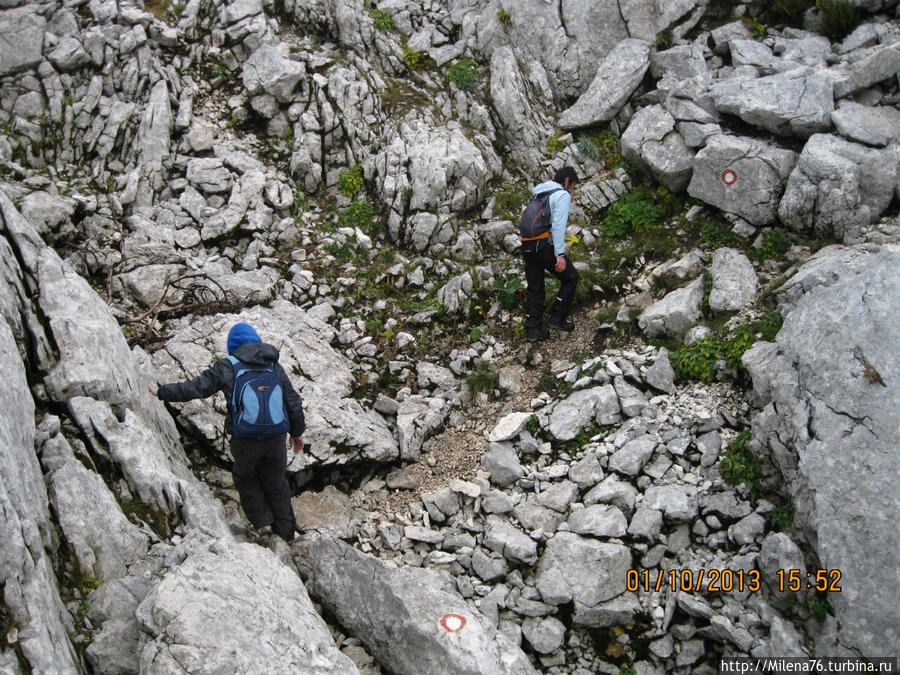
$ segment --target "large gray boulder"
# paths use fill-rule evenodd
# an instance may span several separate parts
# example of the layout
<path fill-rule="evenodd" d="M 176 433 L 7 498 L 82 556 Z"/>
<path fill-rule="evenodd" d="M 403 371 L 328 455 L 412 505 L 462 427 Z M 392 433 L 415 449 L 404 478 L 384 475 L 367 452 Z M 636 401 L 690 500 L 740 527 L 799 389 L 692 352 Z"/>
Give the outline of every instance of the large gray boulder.
<path fill-rule="evenodd" d="M 537 88 L 521 72 L 513 49 L 509 46 L 501 46 L 494 51 L 490 63 L 490 92 L 492 107 L 499 121 L 499 128 L 507 139 L 514 158 L 524 165 L 539 164 L 544 158 L 543 151 L 552 132 L 552 127 L 532 103 Z"/>
<path fill-rule="evenodd" d="M 35 67 L 41 63 L 46 21 L 38 11 L 38 5 L 28 4 L 24 6 L 0 11 L 0 36 L 15 36 L 14 40 L 4 39 L 0 41 L 0 76 L 4 76 Z"/>
<path fill-rule="evenodd" d="M 839 103 L 838 107 L 832 114 L 832 120 L 838 133 L 849 140 L 878 147 L 882 147 L 892 143 L 900 142 L 900 112 L 897 108 L 886 106 L 867 106 L 851 101 L 844 100 Z"/>
<path fill-rule="evenodd" d="M 710 308 L 714 311 L 721 312 L 739 310 L 752 301 L 756 294 L 758 283 L 757 276 L 752 264 L 746 256 L 738 250 L 725 247 L 718 249 L 714 252 L 710 272 L 712 279 L 712 286 L 709 299 Z"/>
<path fill-rule="evenodd" d="M 719 112 L 737 115 L 746 122 L 777 134 L 807 136 L 830 128 L 834 101 L 831 81 L 823 76 L 800 69 L 756 79 L 734 79 L 715 84 L 709 90 Z"/>
<path fill-rule="evenodd" d="M 620 42 L 603 60 L 599 65 L 594 80 L 574 105 L 564 111 L 560 117 L 559 124 L 564 130 L 589 126 L 612 119 L 626 102 L 641 81 L 649 66 L 650 43 L 644 40 L 629 38 Z"/>
<path fill-rule="evenodd" d="M 619 412 L 619 401 L 611 384 L 601 387 L 593 387 L 575 392 L 555 405 L 550 417 L 549 431 L 556 440 L 567 441 L 574 439 L 580 432 L 582 428 L 591 424 L 598 415 L 605 420 L 599 424 L 610 424 L 610 418 L 618 418 Z"/>
<path fill-rule="evenodd" d="M 371 409 L 366 409 L 350 396 L 355 382 L 346 357 L 328 344 L 334 335 L 334 330 L 289 302 L 279 299 L 267 307 L 255 306 L 240 313 L 200 317 L 173 327 L 172 336 L 164 348 L 153 354 L 160 382 L 174 382 L 193 378 L 225 355 L 225 341 L 229 328 L 237 322 L 246 322 L 253 326 L 265 342 L 275 345 L 280 351 L 279 362 L 292 377 L 292 382 L 303 399 L 307 427 L 305 452 L 289 455 L 289 472 L 300 472 L 311 466 L 339 464 L 352 460 L 388 461 L 399 457 L 399 447 L 384 419 Z M 210 441 L 214 447 L 222 447 L 224 400 L 217 396 L 176 405 L 180 414 L 188 425 Z M 420 438 L 414 452 L 421 447 Z"/>
<path fill-rule="evenodd" d="M 673 192 L 681 192 L 686 188 L 692 174 L 694 154 L 687 146 L 682 136 L 675 129 L 675 118 L 660 105 L 654 105 L 642 109 L 633 117 L 621 140 L 623 157 L 637 167 L 647 172 Z"/>
<path fill-rule="evenodd" d="M 796 162 L 796 153 L 753 138 L 730 136 L 721 134 L 710 137 L 705 147 L 696 155 L 692 177 L 688 189 L 688 194 L 724 211 L 738 215 L 756 225 L 766 225 L 773 222 L 789 175 Z"/>
<path fill-rule="evenodd" d="M 537 568 L 536 586 L 546 604 L 558 605 L 573 602 L 577 611 L 585 612 L 619 596 L 626 591 L 626 572 L 631 568 L 632 558 L 629 548 L 620 544 L 604 543 L 570 532 L 559 532 L 548 541 Z"/>
<path fill-rule="evenodd" d="M 894 306 L 900 290 L 900 247 L 896 241 L 882 245 L 863 245 L 858 248 L 828 247 L 809 260 L 783 287 L 778 303 L 785 322 L 774 343 L 758 343 L 743 356 L 761 409 L 753 421 L 753 439 L 768 449 L 786 484 L 795 507 L 797 525 L 816 552 L 820 569 L 841 570 L 841 592 L 828 594 L 836 617 L 817 638 L 817 654 L 894 653 L 900 645 L 900 593 L 894 556 L 900 545 L 897 523 L 900 509 L 893 483 L 900 470 L 897 412 L 900 407 L 900 363 L 897 358 L 900 317 Z"/>
<path fill-rule="evenodd" d="M 141 672 L 177 672 L 214 673 L 228 671 L 288 673 L 301 671 L 315 674 L 356 673 L 357 669 L 351 660 L 339 651 L 326 624 L 317 613 L 299 576 L 267 549 L 251 544 L 224 540 L 188 541 L 184 544 L 183 561 L 169 569 L 138 607 L 137 616 L 142 628 L 148 635 L 141 648 L 140 661 Z"/>
<path fill-rule="evenodd" d="M 882 149 L 868 147 L 826 134 L 816 134 L 807 142 L 789 179 L 778 209 L 779 218 L 793 230 L 811 232 L 820 237 L 833 237 L 849 242 L 855 239 L 863 226 L 875 222 L 890 204 L 900 177 L 900 146 L 894 144 Z"/>
<path fill-rule="evenodd" d="M 884 80 L 895 78 L 900 71 L 900 45 L 879 45 L 866 49 L 854 59 L 850 65 L 845 68 L 830 73 L 834 79 L 834 94 L 836 98 L 843 98 L 854 94 Z"/>
<path fill-rule="evenodd" d="M 44 548 L 55 547 L 47 495 L 43 482 L 43 476 L 35 454 L 34 403 L 30 393 L 24 365 L 19 354 L 13 334 L 5 318 L 0 315 L 0 375 L 4 384 L 0 389 L 0 506 L 4 516 L 0 521 L 0 571 L 4 580 L 3 604 L 19 628 L 18 646 L 31 669 L 37 672 L 76 673 L 80 671 L 77 657 L 68 639 L 68 632 L 72 630 L 72 621 L 58 593 L 58 584 L 50 558 Z"/>
<path fill-rule="evenodd" d="M 303 63 L 290 59 L 285 53 L 287 46 L 276 46 L 269 44 L 264 44 L 257 49 L 243 64 L 242 76 L 244 85 L 250 94 L 266 93 L 272 95 L 281 103 L 287 103 L 291 102 L 300 83 L 306 76 L 306 69 Z"/>
<path fill-rule="evenodd" d="M 424 570 L 408 567 L 397 569 L 336 539 L 317 535 L 309 544 L 310 591 L 333 613 L 342 626 L 362 641 L 381 665 L 392 672 L 414 675 L 432 673 L 469 673 L 473 674 L 534 673 L 534 669 L 523 652 L 497 629 L 484 615 L 474 609 L 460 596 L 441 587 L 436 577 Z"/>
<path fill-rule="evenodd" d="M 703 277 L 701 276 L 685 286 L 669 293 L 660 300 L 654 303 L 644 310 L 638 318 L 638 324 L 641 330 L 651 337 L 667 336 L 679 339 L 701 319 L 700 305 L 703 299 Z"/>

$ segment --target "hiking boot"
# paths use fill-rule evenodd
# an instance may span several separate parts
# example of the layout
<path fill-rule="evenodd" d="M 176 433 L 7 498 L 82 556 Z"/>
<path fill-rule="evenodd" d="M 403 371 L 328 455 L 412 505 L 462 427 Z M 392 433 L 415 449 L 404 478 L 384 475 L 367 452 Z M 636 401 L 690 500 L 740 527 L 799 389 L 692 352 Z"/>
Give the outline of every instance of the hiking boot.
<path fill-rule="evenodd" d="M 548 322 L 549 328 L 560 331 L 571 332 L 575 329 L 575 324 L 572 322 L 565 319 L 557 320 L 552 319 Z"/>
<path fill-rule="evenodd" d="M 529 342 L 536 342 L 546 340 L 549 336 L 549 331 L 545 328 L 541 326 L 531 328 L 526 328 L 526 340 Z"/>

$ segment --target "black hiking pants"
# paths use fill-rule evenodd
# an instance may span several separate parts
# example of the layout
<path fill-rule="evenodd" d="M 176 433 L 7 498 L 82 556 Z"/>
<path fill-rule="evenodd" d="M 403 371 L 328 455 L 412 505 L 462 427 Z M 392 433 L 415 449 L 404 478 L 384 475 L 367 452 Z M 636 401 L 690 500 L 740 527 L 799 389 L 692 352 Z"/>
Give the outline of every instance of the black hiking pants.
<path fill-rule="evenodd" d="M 293 539 L 296 525 L 286 473 L 287 461 L 285 433 L 271 438 L 255 439 L 231 437 L 231 450 L 234 461 L 232 473 L 240 498 L 242 507 L 249 521 L 258 529 L 270 524 L 276 534 L 287 540 Z"/>
<path fill-rule="evenodd" d="M 545 294 L 545 271 L 553 274 L 561 283 L 559 290 L 551 309 L 550 322 L 560 322 L 567 319 L 574 297 L 578 279 L 578 273 L 571 261 L 567 260 L 566 268 L 560 273 L 555 271 L 556 257 L 553 248 L 548 239 L 522 242 L 522 249 L 527 287 L 525 305 L 525 328 L 536 328 L 542 325 L 546 299 Z"/>

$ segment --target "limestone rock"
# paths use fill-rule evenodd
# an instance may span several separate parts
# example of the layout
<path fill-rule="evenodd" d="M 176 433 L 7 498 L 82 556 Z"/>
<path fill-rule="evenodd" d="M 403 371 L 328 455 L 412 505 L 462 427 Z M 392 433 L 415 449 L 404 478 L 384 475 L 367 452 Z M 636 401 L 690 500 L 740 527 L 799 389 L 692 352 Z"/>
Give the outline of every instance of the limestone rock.
<path fill-rule="evenodd" d="M 675 129 L 675 119 L 661 105 L 654 105 L 640 110 L 632 119 L 621 139 L 623 157 L 636 166 L 650 173 L 653 177 L 675 193 L 683 191 L 688 185 L 693 167 L 694 153 L 688 149 L 682 137 Z"/>
<path fill-rule="evenodd" d="M 522 674 L 535 672 L 524 653 L 498 631 L 485 616 L 475 610 L 458 595 L 439 588 L 433 579 L 423 571 L 410 568 L 392 569 L 380 561 L 334 539 L 318 537 L 309 546 L 312 592 L 322 601 L 344 626 L 362 641 L 381 664 L 398 673 L 451 672 L 491 673 L 504 672 Z"/>
<path fill-rule="evenodd" d="M 564 111 L 560 117 L 559 124 L 564 129 L 571 129 L 589 126 L 612 119 L 626 102 L 642 79 L 649 66 L 650 45 L 647 41 L 633 38 L 628 38 L 618 43 L 599 65 L 594 80 L 573 106 Z"/>
<path fill-rule="evenodd" d="M 899 471 L 897 453 L 890 451 L 897 443 L 896 424 L 897 388 L 889 385 L 900 377 L 893 341 L 900 328 L 890 300 L 900 292 L 900 246 L 893 243 L 858 248 L 828 247 L 809 260 L 786 285 L 779 301 L 785 320 L 775 344 L 759 343 L 743 356 L 762 407 L 753 420 L 754 438 L 769 449 L 788 486 L 795 509 L 795 525 L 815 543 L 821 568 L 842 570 L 842 593 L 834 595 L 832 604 L 839 627 L 833 639 L 861 653 L 874 653 L 898 642 L 900 597 L 888 579 L 894 568 L 888 559 L 900 545 L 896 523 L 900 515 L 888 478 Z M 865 522 L 866 541 L 880 542 L 874 547 L 859 542 L 859 522 Z M 826 652 L 835 647 L 823 633 L 817 648 Z M 865 604 L 853 601 L 859 597 L 870 598 Z"/>
<path fill-rule="evenodd" d="M 638 325 L 646 334 L 652 337 L 666 336 L 680 338 L 700 319 L 700 304 L 703 298 L 703 278 L 701 277 L 684 287 L 671 292 L 642 312 L 638 319 Z"/>
<path fill-rule="evenodd" d="M 900 146 L 892 145 L 883 149 L 871 148 L 830 135 L 816 134 L 806 143 L 796 167 L 791 174 L 777 212 L 782 221 L 795 231 L 812 231 L 816 236 L 841 238 L 846 242 L 854 241 L 862 227 L 876 221 L 891 202 L 900 177 Z"/>
<path fill-rule="evenodd" d="M 188 551 L 184 561 L 167 572 L 138 608 L 137 617 L 150 638 L 141 649 L 141 667 L 153 670 L 180 668 L 203 672 L 231 669 L 278 671 L 291 668 L 320 673 L 354 673 L 358 671 L 349 659 L 339 652 L 325 623 L 316 612 L 299 577 L 267 550 L 258 546 L 219 539 Z M 265 641 L 254 638 L 258 626 L 267 626 Z M 184 606 L 190 606 L 190 621 L 184 621 Z"/>
<path fill-rule="evenodd" d="M 755 270 L 747 257 L 739 251 L 729 248 L 721 248 L 714 251 L 711 269 L 712 285 L 709 300 L 710 308 L 716 312 L 735 311 L 739 310 L 752 301 L 755 296 L 757 288 L 757 278 Z"/>
<path fill-rule="evenodd" d="M 728 212 L 736 214 L 756 225 L 765 225 L 773 222 L 789 175 L 796 162 L 796 154 L 768 143 L 744 137 L 719 135 L 709 138 L 705 147 L 696 155 L 693 173 L 687 194 Z"/>

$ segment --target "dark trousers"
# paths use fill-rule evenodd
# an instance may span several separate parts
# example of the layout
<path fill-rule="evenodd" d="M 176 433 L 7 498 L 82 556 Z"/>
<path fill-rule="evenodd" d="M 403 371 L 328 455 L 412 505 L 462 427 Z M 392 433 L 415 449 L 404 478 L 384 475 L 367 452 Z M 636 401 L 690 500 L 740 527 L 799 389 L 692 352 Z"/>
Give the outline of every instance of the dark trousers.
<path fill-rule="evenodd" d="M 255 439 L 231 437 L 231 450 L 234 461 L 232 472 L 235 484 L 240 496 L 242 507 L 248 519 L 257 529 L 270 524 L 275 533 L 288 540 L 293 537 L 296 525 L 286 473 L 287 462 L 286 445 L 286 435 L 263 439 Z"/>
<path fill-rule="evenodd" d="M 568 316 L 574 297 L 578 279 L 578 273 L 571 261 L 567 260 L 566 268 L 560 273 L 555 271 L 556 258 L 553 248 L 548 239 L 522 242 L 522 249 L 527 287 L 525 305 L 525 328 L 536 328 L 542 326 L 545 301 L 545 271 L 553 274 L 561 283 L 559 290 L 551 309 L 550 318 L 552 322 L 564 321 Z"/>

